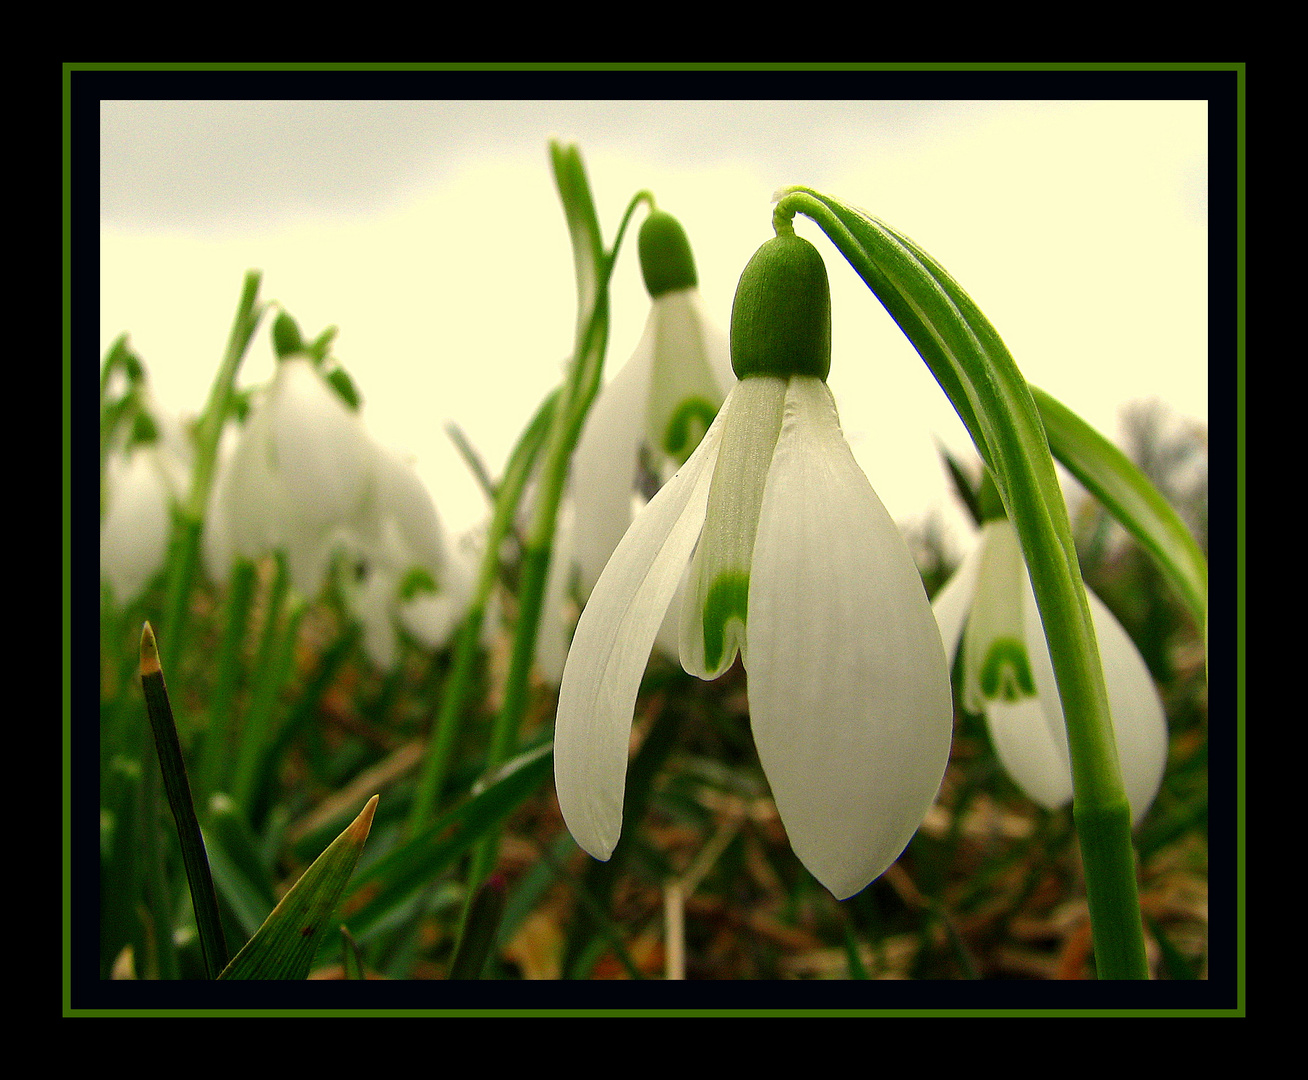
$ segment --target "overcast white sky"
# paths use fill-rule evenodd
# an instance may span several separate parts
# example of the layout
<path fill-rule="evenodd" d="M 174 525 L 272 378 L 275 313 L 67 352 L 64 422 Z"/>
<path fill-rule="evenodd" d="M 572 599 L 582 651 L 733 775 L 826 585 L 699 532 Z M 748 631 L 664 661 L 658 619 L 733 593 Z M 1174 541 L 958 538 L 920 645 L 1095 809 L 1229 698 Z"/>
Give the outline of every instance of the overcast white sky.
<path fill-rule="evenodd" d="M 101 355 L 116 335 L 127 330 L 165 408 L 199 410 L 222 353 L 244 272 L 263 270 L 262 296 L 284 304 L 309 336 L 337 324 L 336 352 L 363 392 L 365 421 L 380 438 L 413 454 L 447 524 L 459 531 L 479 519 L 485 505 L 444 434 L 445 419 L 456 419 L 496 471 L 570 350 L 576 307 L 570 248 L 548 161 L 549 136 L 581 145 L 606 239 L 610 242 L 631 195 L 645 187 L 685 225 L 697 258 L 703 295 L 725 329 L 739 271 L 770 233 L 771 194 L 782 185 L 804 184 L 860 206 L 911 236 L 949 270 L 995 324 L 1026 375 L 1116 440 L 1121 405 L 1157 397 L 1179 417 L 1208 422 L 1207 105 L 1201 101 L 163 101 L 103 101 L 101 108 Z M 796 227 L 824 252 L 833 289 L 833 388 L 850 445 L 891 513 L 904 524 L 940 510 L 959 549 L 971 533 L 953 502 L 933 439 L 972 460 L 975 454 L 947 400 L 889 316 L 812 222 L 799 217 Z M 633 242 L 624 246 L 616 271 L 608 372 L 626 362 L 648 310 Z M 265 326 L 241 371 L 246 386 L 268 378 L 273 356 Z"/>

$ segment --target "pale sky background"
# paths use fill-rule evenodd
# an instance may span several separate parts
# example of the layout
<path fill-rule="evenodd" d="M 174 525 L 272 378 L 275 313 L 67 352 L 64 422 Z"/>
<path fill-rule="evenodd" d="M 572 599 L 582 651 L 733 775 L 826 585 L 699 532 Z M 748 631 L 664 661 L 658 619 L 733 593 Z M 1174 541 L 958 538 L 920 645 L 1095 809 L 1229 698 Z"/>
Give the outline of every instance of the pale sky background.
<path fill-rule="evenodd" d="M 725 331 L 738 275 L 755 249 L 771 235 L 771 195 L 781 186 L 801 183 L 864 208 L 914 239 L 950 271 L 994 323 L 1025 375 L 1116 441 L 1123 404 L 1160 398 L 1178 419 L 1208 423 L 1207 106 L 1204 101 L 104 101 L 101 106 L 101 358 L 114 337 L 127 330 L 164 408 L 193 413 L 201 408 L 222 353 L 246 269 L 263 271 L 262 297 L 284 304 L 309 338 L 331 323 L 340 327 L 334 350 L 363 393 L 365 422 L 380 439 L 413 455 L 447 525 L 458 533 L 484 516 L 485 503 L 444 432 L 446 419 L 458 421 L 495 473 L 541 398 L 556 384 L 572 344 L 576 300 L 571 253 L 546 147 L 551 135 L 580 143 L 607 243 L 633 193 L 645 187 L 686 227 L 696 257 L 702 294 Z M 824 253 L 833 292 L 833 387 L 847 438 L 881 498 L 901 525 L 940 512 L 956 552 L 971 544 L 971 531 L 951 492 L 934 440 L 971 462 L 977 457 L 950 404 L 889 316 L 815 224 L 800 216 L 796 228 Z M 617 263 L 607 374 L 628 359 L 649 312 L 634 243 L 638 215 Z M 243 386 L 266 381 L 274 364 L 266 320 L 241 371 Z"/>

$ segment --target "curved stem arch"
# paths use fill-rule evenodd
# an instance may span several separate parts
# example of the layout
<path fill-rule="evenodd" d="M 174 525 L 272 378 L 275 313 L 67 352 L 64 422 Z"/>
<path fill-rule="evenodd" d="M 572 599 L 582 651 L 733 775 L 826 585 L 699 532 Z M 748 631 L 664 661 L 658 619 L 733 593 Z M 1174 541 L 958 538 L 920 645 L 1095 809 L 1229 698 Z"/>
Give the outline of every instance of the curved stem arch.
<path fill-rule="evenodd" d="M 907 237 L 863 211 L 804 187 L 784 192 L 774 212 L 774 225 L 787 227 L 796 213 L 804 213 L 819 225 L 893 317 L 925 361 L 960 416 L 993 475 L 1008 515 L 1017 530 L 1044 626 L 1065 715 L 1074 786 L 1074 816 L 1083 857 L 1099 978 L 1148 978 L 1130 832 L 1130 813 L 1121 777 L 1101 663 L 1068 518 L 1041 417 L 1028 386 L 994 327 L 956 281 L 928 254 Z"/>

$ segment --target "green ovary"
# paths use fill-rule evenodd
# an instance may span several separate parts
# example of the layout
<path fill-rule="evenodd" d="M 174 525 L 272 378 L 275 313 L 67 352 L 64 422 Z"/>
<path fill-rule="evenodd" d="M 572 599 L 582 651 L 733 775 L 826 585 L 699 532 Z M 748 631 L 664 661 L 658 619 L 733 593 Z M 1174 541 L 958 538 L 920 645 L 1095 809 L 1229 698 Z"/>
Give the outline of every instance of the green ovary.
<path fill-rule="evenodd" d="M 982 693 L 987 699 L 1015 702 L 1025 697 L 1034 696 L 1036 692 L 1025 648 L 1021 642 L 1011 637 L 1000 637 L 993 641 L 987 653 L 979 674 Z"/>
<path fill-rule="evenodd" d="M 711 671 L 716 671 L 723 660 L 727 625 L 731 619 L 738 619 L 743 630 L 747 620 L 749 577 L 748 572 L 726 571 L 716 577 L 706 597 L 703 610 L 704 649 L 706 667 Z"/>

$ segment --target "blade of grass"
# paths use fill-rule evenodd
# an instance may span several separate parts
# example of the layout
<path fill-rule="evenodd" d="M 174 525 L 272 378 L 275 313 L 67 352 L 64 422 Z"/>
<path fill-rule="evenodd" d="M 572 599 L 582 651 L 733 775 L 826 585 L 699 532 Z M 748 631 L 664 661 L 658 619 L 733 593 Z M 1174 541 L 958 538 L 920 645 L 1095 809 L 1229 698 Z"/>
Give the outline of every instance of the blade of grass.
<path fill-rule="evenodd" d="M 302 980 L 308 975 L 315 955 L 324 938 L 324 932 L 346 889 L 369 833 L 379 797 L 374 795 L 356 818 L 311 865 L 282 899 L 258 931 L 218 977 L 224 980 Z"/>
<path fill-rule="evenodd" d="M 455 980 L 482 978 L 491 952 L 496 942 L 498 930 L 505 906 L 505 883 L 499 875 L 493 874 L 477 890 L 470 907 L 466 928 L 451 962 L 449 978 Z"/>
<path fill-rule="evenodd" d="M 518 506 L 558 407 L 560 391 L 556 389 L 544 399 L 520 437 L 510 457 L 496 495 L 495 507 L 485 544 L 474 597 L 460 630 L 456 644 L 454 661 L 424 761 L 407 826 L 408 835 L 415 836 L 429 823 L 441 795 L 451 756 L 467 708 L 481 643 L 483 622 L 492 591 L 499 577 L 502 542 L 512 528 Z"/>
<path fill-rule="evenodd" d="M 1202 629 L 1207 620 L 1208 567 L 1199 545 L 1177 513 L 1144 474 L 1116 446 L 1060 402 L 1036 386 L 1029 387 L 1040 413 L 1052 453 L 1116 518 L 1146 550 L 1186 604 L 1197 626 Z"/>
<path fill-rule="evenodd" d="M 166 793 L 176 824 L 181 852 L 192 900 L 205 966 L 209 978 L 214 979 L 227 963 L 228 955 L 219 914 L 215 889 L 202 837 L 192 801 L 189 784 L 159 658 L 153 630 L 147 621 L 142 634 L 140 668 L 142 685 Z M 168 927 L 160 927 L 159 932 L 166 932 Z"/>

